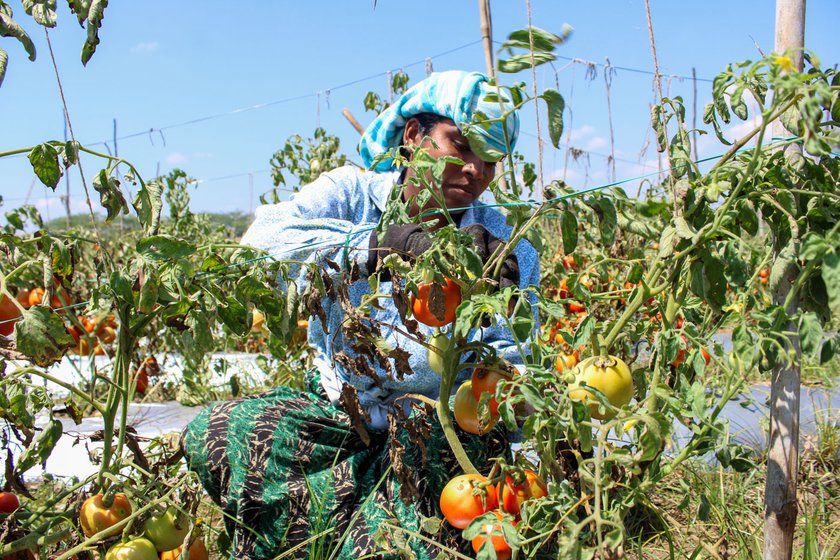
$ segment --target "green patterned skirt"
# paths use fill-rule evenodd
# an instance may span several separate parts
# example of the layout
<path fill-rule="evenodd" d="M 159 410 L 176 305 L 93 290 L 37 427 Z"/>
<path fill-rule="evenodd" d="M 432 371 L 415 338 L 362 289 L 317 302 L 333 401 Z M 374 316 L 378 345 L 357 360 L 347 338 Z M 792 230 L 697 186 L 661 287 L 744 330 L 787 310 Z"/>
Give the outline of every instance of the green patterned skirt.
<path fill-rule="evenodd" d="M 460 530 L 428 520 L 441 517 L 438 502 L 443 485 L 460 471 L 435 416 L 417 411 L 394 428 L 393 434 L 371 432 L 367 443 L 360 437 L 343 408 L 328 401 L 315 377 L 310 377 L 305 391 L 284 387 L 250 397 L 216 405 L 203 411 L 185 428 L 181 443 L 190 469 L 198 475 L 207 492 L 226 514 L 226 529 L 231 541 L 230 558 L 245 559 L 295 558 L 356 560 L 364 558 L 433 560 L 443 551 L 436 543 L 455 550 L 470 552 L 469 543 L 460 538 Z M 473 462 L 483 471 L 490 458 L 510 453 L 504 430 L 498 427 L 482 438 L 458 431 L 459 436 Z"/>

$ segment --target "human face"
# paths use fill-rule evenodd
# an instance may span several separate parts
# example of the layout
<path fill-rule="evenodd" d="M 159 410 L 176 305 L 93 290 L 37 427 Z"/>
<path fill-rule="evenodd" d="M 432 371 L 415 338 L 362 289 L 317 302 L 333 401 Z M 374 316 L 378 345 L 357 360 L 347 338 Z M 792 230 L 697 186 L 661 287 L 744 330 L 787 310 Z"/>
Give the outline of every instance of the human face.
<path fill-rule="evenodd" d="M 410 148 L 420 146 L 432 157 L 452 156 L 464 161 L 464 166 L 448 162 L 443 171 L 440 185 L 433 185 L 439 187 L 447 208 L 452 209 L 469 207 L 487 189 L 495 173 L 495 163 L 482 161 L 472 150 L 466 138 L 451 119 L 445 119 L 437 123 L 428 134 L 434 144 L 422 135 L 417 119 L 408 119 L 403 136 L 403 145 Z M 416 197 L 422 187 L 407 183 L 402 194 L 405 200 Z M 422 210 L 426 210 L 440 207 L 435 199 L 431 198 Z M 415 203 L 410 210 L 410 215 L 416 216 L 421 210 Z M 424 219 L 438 219 L 444 226 L 444 220 L 439 214 L 433 214 Z M 406 178 L 413 176 L 414 170 L 408 169 Z M 455 215 L 464 211 L 456 209 Z M 431 184 L 432 178 L 428 177 Z"/>

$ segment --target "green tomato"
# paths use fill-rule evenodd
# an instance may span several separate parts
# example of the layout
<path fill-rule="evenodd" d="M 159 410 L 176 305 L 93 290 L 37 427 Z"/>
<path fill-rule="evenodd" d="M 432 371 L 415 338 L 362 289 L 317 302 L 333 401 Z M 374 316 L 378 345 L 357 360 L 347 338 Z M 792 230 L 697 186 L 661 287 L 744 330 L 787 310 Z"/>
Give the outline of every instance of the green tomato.
<path fill-rule="evenodd" d="M 157 550 L 161 552 L 171 550 L 181 546 L 189 530 L 189 523 L 174 507 L 169 507 L 164 513 L 158 516 L 152 516 L 143 524 L 143 535 L 153 543 Z"/>
<path fill-rule="evenodd" d="M 452 346 L 452 339 L 445 334 L 438 332 L 430 337 L 428 341 L 430 347 L 428 350 L 428 362 L 431 369 L 442 376 L 445 370 L 446 356 L 451 350 Z"/>
<path fill-rule="evenodd" d="M 158 560 L 158 552 L 152 542 L 145 538 L 138 538 L 125 542 L 120 542 L 112 546 L 107 552 L 105 556 L 105 560 Z"/>

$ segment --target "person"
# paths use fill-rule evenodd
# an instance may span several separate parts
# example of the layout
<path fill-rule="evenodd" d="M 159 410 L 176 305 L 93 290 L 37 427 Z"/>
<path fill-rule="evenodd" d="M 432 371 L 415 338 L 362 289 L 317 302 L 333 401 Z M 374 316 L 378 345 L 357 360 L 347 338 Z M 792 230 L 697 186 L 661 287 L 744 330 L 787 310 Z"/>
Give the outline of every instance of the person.
<path fill-rule="evenodd" d="M 434 559 L 441 551 L 430 539 L 457 549 L 465 546 L 459 532 L 444 523 L 440 534 L 418 538 L 427 517 L 440 517 L 439 494 L 448 479 L 461 473 L 434 415 L 412 413 L 407 393 L 438 398 L 441 377 L 429 367 L 426 347 L 397 327 L 403 324 L 392 300 L 383 298 L 370 315 L 390 347 L 404 349 L 411 372 L 395 376 L 393 366 L 363 357 L 374 374 L 366 375 L 350 367 L 360 356 L 342 325 L 347 316 L 341 302 L 323 298 L 323 315 L 310 318 L 307 337 L 315 352 L 314 370 L 306 375 L 305 391 L 280 386 L 266 393 L 215 405 L 198 414 L 182 435 L 182 448 L 190 468 L 197 473 L 209 495 L 226 512 L 231 558 L 272 558 L 283 552 L 298 558 L 317 556 L 317 547 L 339 549 L 336 558 L 401 558 L 393 542 L 402 542 L 420 559 Z M 419 188 L 407 166 L 397 170 L 394 149 L 409 157 L 420 146 L 432 157 L 455 156 L 465 164 L 446 163 L 438 189 L 457 226 L 473 235 L 476 253 L 485 260 L 512 231 L 501 212 L 477 201 L 494 177 L 496 162 L 482 160 L 475 152 L 505 154 L 515 143 L 520 121 L 507 96 L 481 73 L 452 71 L 434 74 L 413 86 L 376 118 L 363 135 L 359 149 L 366 171 L 350 165 L 324 173 L 285 202 L 259 207 L 242 241 L 285 260 L 307 262 L 329 271 L 328 259 L 346 272 L 354 266 L 361 276 L 347 288 L 352 306 L 372 291 L 366 277 L 378 271 L 387 253 L 413 258 L 431 246 L 428 230 L 442 226 L 441 213 L 426 212 L 439 206 L 434 198 L 421 208 L 417 201 Z M 539 284 L 538 254 L 528 242 L 521 240 L 503 262 L 499 284 L 524 287 Z M 510 451 L 506 432 L 500 426 L 481 438 L 459 431 L 459 437 L 477 464 Z M 509 329 L 493 324 L 469 334 L 494 347 L 499 355 L 518 365 L 523 362 Z M 411 205 L 408 213 L 418 221 L 406 224 L 382 224 L 382 237 L 376 230 L 393 192 Z M 485 150 L 472 149 L 476 140 L 466 138 L 464 130 L 478 112 L 495 120 L 490 127 L 473 127 Z M 361 429 L 346 399 L 346 388 L 351 387 L 364 414 Z M 301 267 L 296 283 L 306 283 L 306 267 Z M 392 288 L 387 274 L 381 281 L 380 291 Z M 422 325 L 420 330 L 428 337 L 433 329 Z M 417 222 L 431 221 L 426 230 Z"/>

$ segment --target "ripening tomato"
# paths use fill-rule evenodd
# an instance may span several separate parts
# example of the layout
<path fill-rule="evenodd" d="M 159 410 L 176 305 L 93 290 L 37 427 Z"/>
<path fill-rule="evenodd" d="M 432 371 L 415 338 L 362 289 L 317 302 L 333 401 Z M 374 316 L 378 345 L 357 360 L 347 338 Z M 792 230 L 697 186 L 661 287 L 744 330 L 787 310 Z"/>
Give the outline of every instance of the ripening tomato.
<path fill-rule="evenodd" d="M 508 560 L 511 556 L 512 552 L 511 548 L 503 537 L 500 523 L 504 517 L 503 512 L 497 510 L 493 512 L 500 522 L 490 523 L 486 523 L 482 525 L 482 532 L 471 540 L 473 551 L 478 553 L 481 549 L 485 542 L 489 539 L 492 546 L 495 551 L 497 560 Z M 511 524 L 516 527 L 516 521 L 512 520 Z"/>
<path fill-rule="evenodd" d="M 0 334 L 6 336 L 11 335 L 14 331 L 14 326 L 21 314 L 17 306 L 6 296 L 0 296 Z"/>
<path fill-rule="evenodd" d="M 625 362 L 614 356 L 601 357 L 595 356 L 582 361 L 574 368 L 575 380 L 570 386 L 569 397 L 574 400 L 590 401 L 590 413 L 593 418 L 604 420 L 611 418 L 615 413 L 611 411 L 599 412 L 599 403 L 593 394 L 588 390 L 580 386 L 584 384 L 599 390 L 604 394 L 611 405 L 618 408 L 629 403 L 633 395 L 633 382 L 629 367 Z"/>
<path fill-rule="evenodd" d="M 0 513 L 11 514 L 20 508 L 20 501 L 16 494 L 12 492 L 0 492 Z"/>
<path fill-rule="evenodd" d="M 208 552 L 202 539 L 198 538 L 193 542 L 189 548 L 189 560 L 208 560 Z M 159 560 L 180 560 L 183 545 L 173 550 L 161 552 L 159 556 Z"/>
<path fill-rule="evenodd" d="M 498 419 L 498 413 L 491 413 L 489 424 L 482 423 L 478 412 L 479 400 L 474 397 L 471 381 L 466 381 L 459 388 L 456 393 L 454 401 L 454 414 L 455 420 L 459 427 L 465 431 L 472 434 L 481 435 L 488 433 L 495 425 Z"/>
<path fill-rule="evenodd" d="M 137 373 L 136 378 L 136 384 L 135 389 L 137 393 L 144 394 L 148 388 L 149 380 L 148 374 L 144 368 L 140 368 Z"/>
<path fill-rule="evenodd" d="M 158 560 L 158 554 L 153 544 L 147 538 L 136 538 L 126 542 L 119 542 L 111 547 L 107 552 L 105 556 L 105 560 Z"/>
<path fill-rule="evenodd" d="M 79 517 L 80 524 L 85 536 L 90 537 L 114 525 L 130 516 L 132 511 L 132 507 L 126 496 L 120 493 L 116 494 L 110 507 L 106 507 L 103 502 L 104 495 L 100 493 L 90 497 L 81 505 Z M 105 536 L 112 536 L 121 530 L 117 530 L 106 532 Z"/>
<path fill-rule="evenodd" d="M 480 401 L 482 393 L 486 392 L 490 393 L 491 397 L 488 404 L 492 415 L 497 415 L 499 404 L 495 397 L 497 384 L 501 380 L 510 380 L 510 377 L 503 372 L 495 369 L 475 368 L 472 373 L 471 384 L 472 391 L 476 401 Z"/>
<path fill-rule="evenodd" d="M 182 545 L 190 527 L 189 520 L 176 509 L 170 506 L 165 512 L 160 515 L 150 517 L 143 525 L 143 535 L 151 541 L 159 552 L 172 550 Z"/>
<path fill-rule="evenodd" d="M 50 307 L 54 309 L 62 308 L 70 305 L 73 303 L 69 294 L 62 286 L 57 289 L 52 289 L 53 294 L 50 299 Z M 28 302 L 30 306 L 41 305 L 45 294 L 45 289 L 42 287 L 36 287 L 30 291 Z"/>
<path fill-rule="evenodd" d="M 571 313 L 577 314 L 585 311 L 585 307 L 578 302 L 572 302 L 566 304 L 567 310 Z"/>
<path fill-rule="evenodd" d="M 440 509 L 446 520 L 453 526 L 460 529 L 465 529 L 474 518 L 498 507 L 497 489 L 490 485 L 483 487 L 483 491 L 476 486 L 488 480 L 484 476 L 477 474 L 464 474 L 452 478 L 443 489 L 440 498 Z"/>
<path fill-rule="evenodd" d="M 445 286 L 442 287 L 444 298 L 443 304 L 444 310 L 443 318 L 438 318 L 429 307 L 429 300 L 433 283 L 422 283 L 418 285 L 418 293 L 416 297 L 412 294 L 411 301 L 411 305 L 414 318 L 418 321 L 432 327 L 440 327 L 451 323 L 455 320 L 457 307 L 461 302 L 461 288 L 451 279 L 447 277 Z"/>
<path fill-rule="evenodd" d="M 572 368 L 579 363 L 578 355 L 577 351 L 571 353 L 559 353 L 555 361 L 555 370 L 562 374 L 565 370 L 573 369 Z"/>
<path fill-rule="evenodd" d="M 565 278 L 561 280 L 557 296 L 561 299 L 568 299 L 571 295 L 568 289 L 567 279 Z"/>
<path fill-rule="evenodd" d="M 576 264 L 575 259 L 573 255 L 565 255 L 562 259 L 562 264 L 565 269 L 574 269 Z"/>
<path fill-rule="evenodd" d="M 515 484 L 514 478 L 510 476 L 506 476 L 504 485 L 499 493 L 500 504 L 504 510 L 513 515 L 518 517 L 523 503 L 532 498 L 539 498 L 547 495 L 547 485 L 538 474 L 529 469 L 524 469 L 525 479 L 518 484 Z"/>

